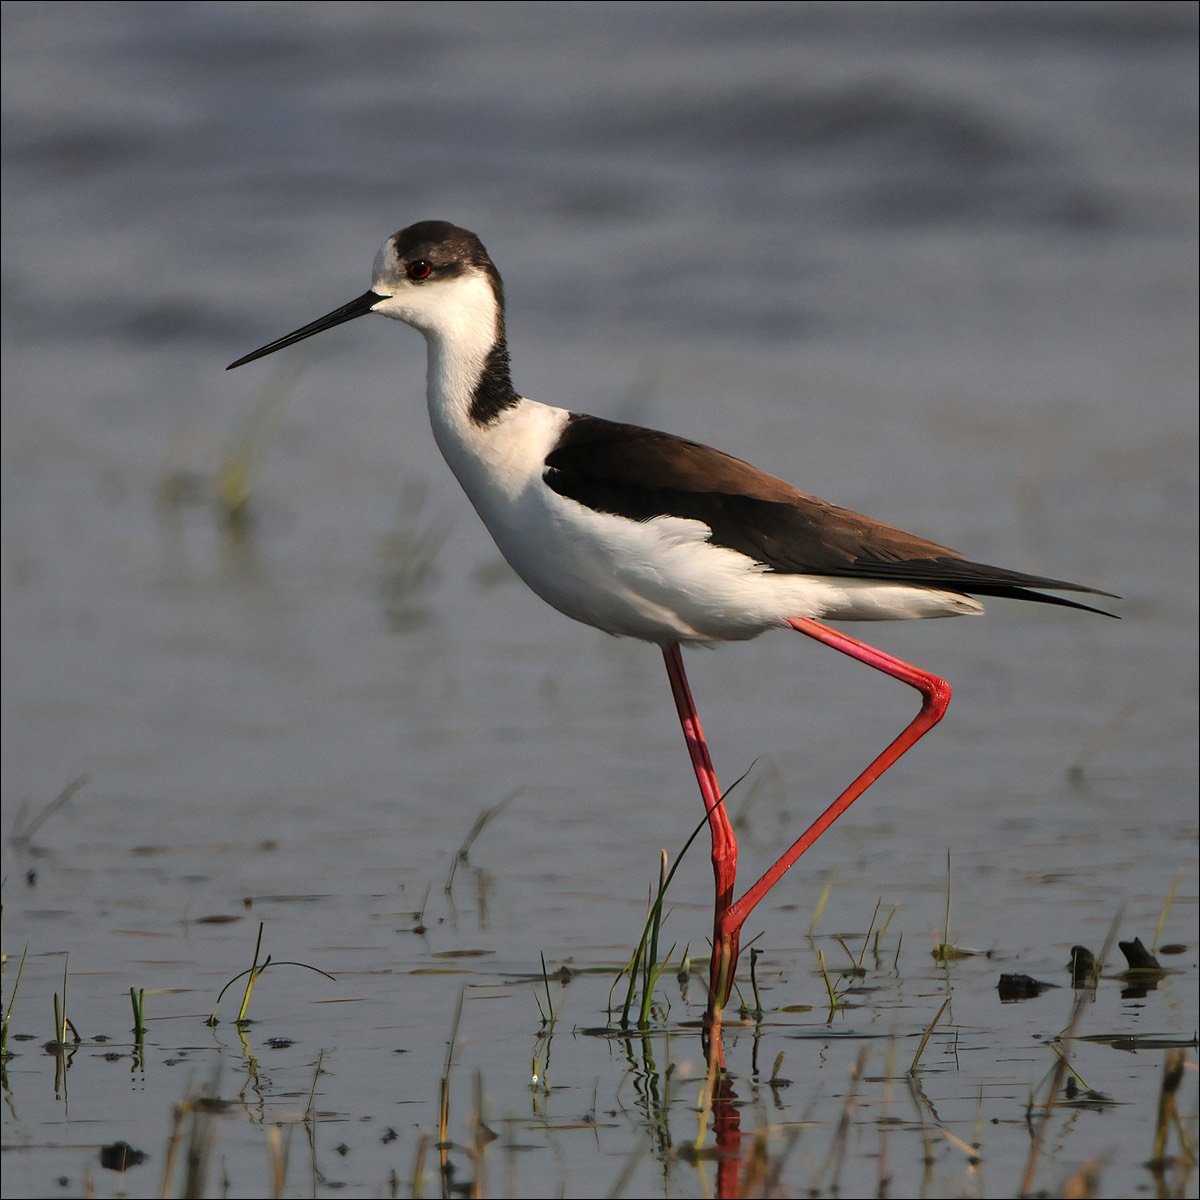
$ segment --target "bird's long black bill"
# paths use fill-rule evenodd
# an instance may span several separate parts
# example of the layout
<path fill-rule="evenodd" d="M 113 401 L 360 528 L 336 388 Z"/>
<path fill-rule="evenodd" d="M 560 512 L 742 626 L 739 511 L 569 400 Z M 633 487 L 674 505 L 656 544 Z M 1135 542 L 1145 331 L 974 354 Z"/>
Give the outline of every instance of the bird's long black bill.
<path fill-rule="evenodd" d="M 374 306 L 387 297 L 369 290 L 361 296 L 321 318 L 240 358 L 228 366 L 227 370 L 233 369 L 268 355 L 316 334 L 371 312 Z"/>

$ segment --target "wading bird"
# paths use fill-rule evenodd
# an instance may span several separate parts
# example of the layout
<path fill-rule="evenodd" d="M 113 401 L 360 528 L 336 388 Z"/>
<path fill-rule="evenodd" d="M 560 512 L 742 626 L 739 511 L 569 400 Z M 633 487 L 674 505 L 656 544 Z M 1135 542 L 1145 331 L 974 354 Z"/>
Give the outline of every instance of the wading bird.
<path fill-rule="evenodd" d="M 356 300 L 232 363 L 235 368 L 370 312 L 397 319 L 423 333 L 428 347 L 427 402 L 436 443 L 505 557 L 530 588 L 559 611 L 585 624 L 659 645 L 710 826 L 716 891 L 708 1021 L 716 1021 L 733 985 L 742 924 L 768 891 L 854 800 L 941 719 L 951 695 L 948 683 L 820 623 L 824 621 L 904 620 L 981 613 L 979 596 L 1021 599 L 1099 612 L 1087 605 L 1036 589 L 1107 595 L 1097 589 L 972 562 L 953 550 L 812 497 L 726 453 L 670 434 L 552 407 L 520 396 L 511 381 L 501 277 L 477 235 L 443 221 L 424 221 L 388 238 L 375 260 L 372 287 Z M 919 714 L 740 899 L 734 899 L 737 846 L 684 672 L 680 644 L 745 640 L 778 628 L 791 628 L 911 686 L 923 696 Z"/>

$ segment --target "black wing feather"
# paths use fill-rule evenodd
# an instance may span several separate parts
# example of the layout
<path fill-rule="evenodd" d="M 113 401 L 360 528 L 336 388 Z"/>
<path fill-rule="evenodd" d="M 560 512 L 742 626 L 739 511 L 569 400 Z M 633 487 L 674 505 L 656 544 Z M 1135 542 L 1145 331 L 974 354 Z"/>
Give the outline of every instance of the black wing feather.
<path fill-rule="evenodd" d="M 1095 588 L 970 561 L 953 550 L 805 494 L 735 458 L 702 445 L 659 432 L 583 416 L 572 416 L 558 444 L 546 458 L 545 483 L 558 493 L 592 509 L 640 521 L 669 516 L 699 521 L 709 527 L 711 543 L 735 550 L 772 571 L 880 580 L 970 594 L 1028 600 L 1100 612 L 1086 604 L 1029 590 L 1037 588 L 1110 595 Z"/>

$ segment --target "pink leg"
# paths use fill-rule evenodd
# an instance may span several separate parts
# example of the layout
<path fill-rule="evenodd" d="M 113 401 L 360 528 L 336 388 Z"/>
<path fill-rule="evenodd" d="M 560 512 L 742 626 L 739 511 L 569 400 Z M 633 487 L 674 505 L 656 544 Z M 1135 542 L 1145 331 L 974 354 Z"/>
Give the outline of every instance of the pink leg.
<path fill-rule="evenodd" d="M 741 925 L 730 934 L 722 933 L 721 921 L 732 903 L 737 864 L 737 841 L 722 800 L 721 793 L 683 666 L 682 656 L 678 643 L 663 647 L 664 659 L 685 740 L 708 816 L 712 843 L 712 861 L 715 883 L 713 958 L 710 973 L 709 1018 L 723 1006 L 732 985 L 732 971 L 736 961 Z"/>
<path fill-rule="evenodd" d="M 741 926 L 755 907 L 776 883 L 869 786 L 877 780 L 944 716 L 952 693 L 946 681 L 810 619 L 792 618 L 787 623 L 794 629 L 911 686 L 923 695 L 921 710 L 901 733 L 853 782 L 736 903 L 724 909 L 717 922 L 723 934 L 740 935 Z"/>
<path fill-rule="evenodd" d="M 737 844 L 724 805 L 685 675 L 678 644 L 663 648 L 663 652 L 685 739 L 709 817 L 713 847 L 712 856 L 716 888 L 709 1008 L 709 1022 L 717 1018 L 731 991 L 737 960 L 742 926 L 757 904 L 842 813 L 942 718 L 950 701 L 950 687 L 945 681 L 811 619 L 794 617 L 787 622 L 792 628 L 915 688 L 924 696 L 921 710 L 898 737 L 884 750 L 735 904 L 732 900 L 737 861 Z"/>

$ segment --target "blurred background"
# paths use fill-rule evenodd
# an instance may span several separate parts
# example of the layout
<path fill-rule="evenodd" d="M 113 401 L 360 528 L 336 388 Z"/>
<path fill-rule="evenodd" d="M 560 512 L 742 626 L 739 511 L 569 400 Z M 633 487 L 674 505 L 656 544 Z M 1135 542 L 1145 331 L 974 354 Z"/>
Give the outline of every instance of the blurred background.
<path fill-rule="evenodd" d="M 719 445 L 814 493 L 993 561 L 1118 592 L 1123 623 L 996 603 L 986 619 L 872 629 L 884 645 L 950 677 L 960 691 L 947 733 L 880 803 L 943 813 L 951 834 L 993 819 L 986 801 L 1037 805 L 1047 772 L 1086 762 L 1111 782 L 1111 805 L 1175 836 L 1195 797 L 1196 9 L 1190 4 L 13 4 L 4 5 L 4 803 L 43 804 L 86 774 L 79 848 L 116 829 L 186 848 L 225 819 L 252 833 L 292 829 L 305 856 L 330 832 L 392 872 L 406 839 L 444 841 L 446 803 L 462 812 L 524 786 L 525 816 L 609 829 L 591 789 L 631 801 L 629 841 L 656 845 L 694 805 L 657 653 L 570 625 L 515 584 L 436 454 L 423 406 L 424 346 L 404 327 L 365 320 L 229 376 L 225 363 L 364 291 L 375 249 L 396 227 L 437 216 L 479 232 L 507 280 L 515 382 L 535 399 L 669 429 Z M 782 636 L 694 658 L 697 695 L 728 774 L 760 759 L 823 795 L 895 724 L 908 697 Z M 563 835 L 536 819 L 513 846 L 558 856 Z M 904 797 L 927 771 L 942 782 Z M 1086 825 L 1094 796 L 1066 819 Z"/>

